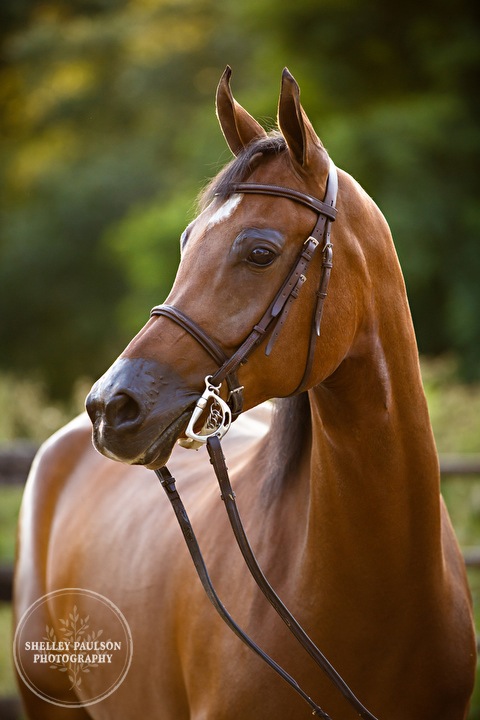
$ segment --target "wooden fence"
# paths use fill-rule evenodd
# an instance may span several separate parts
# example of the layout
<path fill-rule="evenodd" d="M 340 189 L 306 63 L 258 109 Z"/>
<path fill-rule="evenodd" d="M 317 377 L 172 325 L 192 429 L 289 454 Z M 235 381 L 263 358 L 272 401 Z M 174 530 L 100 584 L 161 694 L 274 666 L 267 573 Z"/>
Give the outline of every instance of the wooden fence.
<path fill-rule="evenodd" d="M 440 456 L 440 464 L 442 481 L 447 481 L 454 478 L 466 478 L 472 481 L 476 481 L 480 480 L 480 455 L 475 455 L 444 455 Z M 469 548 L 464 548 L 463 554 L 467 568 L 480 568 L 480 547 L 473 547 Z"/>

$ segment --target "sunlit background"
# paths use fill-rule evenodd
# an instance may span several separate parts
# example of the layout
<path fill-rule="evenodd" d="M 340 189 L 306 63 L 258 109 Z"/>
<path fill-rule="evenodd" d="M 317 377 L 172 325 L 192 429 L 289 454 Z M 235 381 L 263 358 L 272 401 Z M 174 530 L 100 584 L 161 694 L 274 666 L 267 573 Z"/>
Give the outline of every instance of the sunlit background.
<path fill-rule="evenodd" d="M 106 369 L 148 317 L 149 308 L 165 299 L 178 262 L 178 236 L 195 213 L 195 198 L 204 183 L 230 158 L 214 116 L 214 89 L 227 62 L 233 69 L 232 86 L 237 99 L 269 129 L 274 125 L 282 67 L 288 66 L 301 86 L 304 107 L 337 165 L 354 175 L 382 209 L 392 229 L 405 276 L 421 354 L 425 383 L 440 453 L 480 453 L 480 131 L 479 122 L 480 14 L 478 0 L 431 0 L 388 3 L 383 0 L 87 0 L 1 0 L 0 11 L 0 441 L 41 440 L 79 409 L 89 383 Z M 480 544 L 480 483 L 457 479 L 444 488 L 463 545 Z M 13 558 L 13 527 L 21 491 L 0 488 L 0 560 Z M 6 657 L 1 658 L 0 695 L 14 692 Z M 480 699 L 471 711 L 471 720 L 480 718 Z"/>

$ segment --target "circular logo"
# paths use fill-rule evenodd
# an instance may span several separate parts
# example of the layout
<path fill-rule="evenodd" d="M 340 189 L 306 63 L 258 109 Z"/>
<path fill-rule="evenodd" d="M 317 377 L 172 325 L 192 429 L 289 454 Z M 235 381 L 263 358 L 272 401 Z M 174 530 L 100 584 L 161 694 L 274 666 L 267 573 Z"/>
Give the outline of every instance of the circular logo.
<path fill-rule="evenodd" d="M 115 604 L 99 593 L 79 588 L 67 588 L 48 593 L 33 603 L 22 616 L 15 632 L 13 647 L 14 660 L 19 675 L 32 692 L 47 702 L 63 707 L 84 707 L 101 701 L 113 693 L 125 679 L 132 660 L 133 646 L 130 629 L 124 616 Z"/>

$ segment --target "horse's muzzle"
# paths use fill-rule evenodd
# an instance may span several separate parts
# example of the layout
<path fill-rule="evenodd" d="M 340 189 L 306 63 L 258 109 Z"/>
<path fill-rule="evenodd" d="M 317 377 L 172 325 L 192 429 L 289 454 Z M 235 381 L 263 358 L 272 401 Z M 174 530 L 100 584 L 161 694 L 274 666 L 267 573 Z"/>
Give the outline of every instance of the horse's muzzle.
<path fill-rule="evenodd" d="M 119 358 L 111 367 L 94 385 L 86 400 L 86 408 L 93 426 L 93 441 L 97 450 L 109 458 L 130 464 L 137 464 L 158 467 L 167 460 L 177 439 L 183 432 L 188 422 L 192 408 L 198 396 L 197 392 L 186 387 L 177 373 L 169 367 L 152 360 Z"/>

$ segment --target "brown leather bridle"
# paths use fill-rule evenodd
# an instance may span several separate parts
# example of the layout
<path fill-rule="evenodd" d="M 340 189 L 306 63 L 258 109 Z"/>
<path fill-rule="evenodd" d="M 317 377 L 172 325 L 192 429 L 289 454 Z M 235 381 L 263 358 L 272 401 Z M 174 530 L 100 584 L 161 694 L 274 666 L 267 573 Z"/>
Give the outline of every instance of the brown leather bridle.
<path fill-rule="evenodd" d="M 186 433 L 198 445 L 205 442 L 216 475 L 232 529 L 248 568 L 260 589 L 295 637 L 363 720 L 376 720 L 375 716 L 364 707 L 342 678 L 308 636 L 269 584 L 258 565 L 240 520 L 220 443 L 220 439 L 243 409 L 243 387 L 238 383 L 237 370 L 270 332 L 265 352 L 268 356 L 280 333 L 293 303 L 306 279 L 306 274 L 318 247 L 322 248 L 322 269 L 311 326 L 307 358 L 303 377 L 293 394 L 297 394 L 307 389 L 313 363 L 317 338 L 320 334 L 322 315 L 332 267 L 332 245 L 330 241 L 330 227 L 336 216 L 335 206 L 338 187 L 337 171 L 331 160 L 324 201 L 319 200 L 303 192 L 279 186 L 255 183 L 237 183 L 229 186 L 229 193 L 247 193 L 268 195 L 286 198 L 310 208 L 318 214 L 316 225 L 305 242 L 292 269 L 264 314 L 230 358 L 207 333 L 182 311 L 170 305 L 159 305 L 152 309 L 151 316 L 164 316 L 176 323 L 198 341 L 220 368 L 211 376 L 205 377 L 206 389 L 197 403 Z M 208 597 L 228 627 L 252 650 L 275 671 L 308 703 L 314 715 L 330 720 L 330 716 L 305 693 L 296 680 L 251 640 L 235 622 L 221 602 L 212 584 L 189 518 L 176 488 L 175 480 L 165 466 L 155 471 L 171 503 L 199 577 Z M 217 415 L 210 413 L 210 425 L 203 436 L 196 433 L 192 426 L 210 404 L 217 407 Z M 223 381 L 227 382 L 229 392 L 227 405 L 219 396 Z"/>
<path fill-rule="evenodd" d="M 285 322 L 292 304 L 306 280 L 307 271 L 318 248 L 321 247 L 323 256 L 321 277 L 317 293 L 317 300 L 312 321 L 307 360 L 303 377 L 293 394 L 302 392 L 306 387 L 313 362 L 316 338 L 320 335 L 321 320 L 332 266 L 333 249 L 330 240 L 330 226 L 337 216 L 335 205 L 338 187 L 338 179 L 335 165 L 330 160 L 330 168 L 324 200 L 321 201 L 303 192 L 280 186 L 255 183 L 239 183 L 230 185 L 229 194 L 245 193 L 268 195 L 286 198 L 306 206 L 318 214 L 318 219 L 310 235 L 305 242 L 292 269 L 264 314 L 232 356 L 228 358 L 220 346 L 196 323 L 184 313 L 174 306 L 162 304 L 154 307 L 151 312 L 151 316 L 164 316 L 175 322 L 196 339 L 215 361 L 219 368 L 209 379 L 211 386 L 218 388 L 225 380 L 228 388 L 228 404 L 233 420 L 243 411 L 243 389 L 238 380 L 237 371 L 267 334 L 271 333 L 265 352 L 269 355 Z"/>

